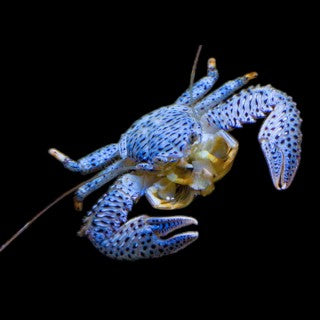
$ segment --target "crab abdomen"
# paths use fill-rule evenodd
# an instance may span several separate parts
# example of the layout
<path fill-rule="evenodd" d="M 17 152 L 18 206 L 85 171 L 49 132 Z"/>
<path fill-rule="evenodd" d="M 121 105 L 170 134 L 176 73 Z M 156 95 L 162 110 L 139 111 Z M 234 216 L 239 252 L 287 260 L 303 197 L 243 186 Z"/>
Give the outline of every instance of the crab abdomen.
<path fill-rule="evenodd" d="M 135 122 L 121 138 L 120 143 L 120 154 L 122 158 L 130 158 L 140 162 L 147 162 L 151 163 L 158 162 L 175 162 L 187 155 L 193 143 L 201 140 L 201 128 L 192 115 L 192 111 L 189 107 L 172 105 L 174 106 L 163 107 L 152 112 L 144 116 Z"/>

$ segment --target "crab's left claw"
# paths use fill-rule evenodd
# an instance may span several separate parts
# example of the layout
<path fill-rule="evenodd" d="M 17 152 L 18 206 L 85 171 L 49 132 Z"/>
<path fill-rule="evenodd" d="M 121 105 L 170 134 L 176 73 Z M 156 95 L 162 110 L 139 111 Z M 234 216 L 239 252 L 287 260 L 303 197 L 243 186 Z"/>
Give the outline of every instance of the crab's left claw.
<path fill-rule="evenodd" d="M 162 257 L 176 252 L 188 246 L 198 238 L 198 233 L 192 231 L 175 234 L 170 237 L 170 234 L 174 231 L 190 225 L 197 225 L 197 220 L 190 217 L 181 216 L 165 217 L 150 217 L 145 215 L 139 216 L 133 219 L 127 220 L 127 215 L 131 210 L 134 204 L 144 193 L 147 186 L 151 183 L 144 175 L 136 175 L 131 173 L 120 176 L 87 215 L 84 225 L 78 234 L 81 236 L 86 235 L 89 239 L 102 253 L 111 258 L 122 260 L 133 260 Z"/>
<path fill-rule="evenodd" d="M 189 217 L 180 216 L 166 217 L 155 217 L 141 216 L 131 220 L 123 226 L 123 236 L 124 244 L 119 238 L 119 246 L 123 248 L 125 253 L 120 259 L 129 260 L 133 260 L 151 258 L 157 258 L 172 254 L 183 249 L 195 241 L 198 237 L 198 232 L 190 231 L 174 235 L 168 238 L 167 236 L 174 231 L 189 225 L 198 225 L 197 220 Z M 128 250 L 125 248 L 131 248 Z"/>
<path fill-rule="evenodd" d="M 299 165 L 300 159 L 302 135 L 300 129 L 301 121 L 300 114 L 293 101 L 288 96 L 283 96 L 283 99 L 279 99 L 280 103 L 273 110 L 265 121 L 259 133 L 259 141 L 267 161 L 272 179 L 275 187 L 279 190 L 284 190 L 288 188 L 293 180 Z"/>

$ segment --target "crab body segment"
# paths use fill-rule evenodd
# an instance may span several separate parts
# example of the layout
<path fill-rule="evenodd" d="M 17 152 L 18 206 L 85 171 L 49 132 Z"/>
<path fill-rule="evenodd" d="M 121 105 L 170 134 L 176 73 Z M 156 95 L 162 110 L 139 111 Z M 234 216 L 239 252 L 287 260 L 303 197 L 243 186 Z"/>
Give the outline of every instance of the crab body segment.
<path fill-rule="evenodd" d="M 167 237 L 170 233 L 182 227 L 198 223 L 195 219 L 183 216 L 163 217 L 142 216 L 128 220 L 128 214 L 137 200 L 144 195 L 154 208 L 165 210 L 179 209 L 188 206 L 197 195 L 208 196 L 214 189 L 215 183 L 228 173 L 231 168 L 238 149 L 238 142 L 228 133 L 235 128 L 241 128 L 243 124 L 255 122 L 259 118 L 267 117 L 259 133 L 259 140 L 270 170 L 271 177 L 276 188 L 280 190 L 288 188 L 292 181 L 299 165 L 302 135 L 300 129 L 301 120 L 299 112 L 291 98 L 284 93 L 270 86 L 255 86 L 234 94 L 258 74 L 250 73 L 226 83 L 216 90 L 208 94 L 218 78 L 215 60 L 209 59 L 207 76 L 197 82 L 171 105 L 157 109 L 138 120 L 121 136 L 119 143 L 106 146 L 75 162 L 54 148 L 48 151 L 70 170 L 85 174 L 100 171 L 95 177 L 80 187 L 74 197 L 76 209 L 81 210 L 83 200 L 91 193 L 115 178 L 115 182 L 90 211 L 84 220 L 84 225 L 78 234 L 87 236 L 94 245 L 105 255 L 115 259 L 132 260 L 161 257 L 181 250 L 197 239 L 198 232 L 186 232 Z"/>

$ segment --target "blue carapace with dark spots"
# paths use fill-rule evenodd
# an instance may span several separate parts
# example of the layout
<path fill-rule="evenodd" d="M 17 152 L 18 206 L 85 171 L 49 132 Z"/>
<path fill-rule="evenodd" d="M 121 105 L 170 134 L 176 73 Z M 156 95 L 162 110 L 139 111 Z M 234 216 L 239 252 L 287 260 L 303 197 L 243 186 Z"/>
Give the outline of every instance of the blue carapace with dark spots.
<path fill-rule="evenodd" d="M 244 125 L 266 117 L 259 134 L 259 140 L 267 162 L 274 185 L 279 191 L 288 188 L 293 180 L 299 165 L 302 135 L 300 129 L 301 119 L 293 99 L 271 86 L 257 86 L 239 90 L 258 75 L 254 71 L 227 83 L 209 93 L 218 78 L 215 59 L 209 59 L 207 76 L 195 83 L 172 104 L 155 110 L 135 122 L 121 137 L 118 143 L 108 145 L 77 161 L 73 161 L 67 156 L 55 149 L 49 149 L 50 154 L 62 162 L 67 169 L 84 174 L 99 172 L 92 179 L 85 183 L 77 190 L 74 198 L 76 210 L 82 210 L 82 202 L 89 194 L 116 178 L 113 184 L 86 216 L 80 235 L 87 236 L 94 246 L 109 258 L 132 260 L 160 257 L 174 253 L 186 247 L 198 238 L 198 232 L 184 232 L 170 237 L 170 232 L 198 222 L 193 218 L 183 216 L 161 217 L 140 216 L 128 220 L 128 214 L 134 205 L 144 194 L 155 209 L 170 210 L 186 207 L 197 196 L 208 196 L 214 189 L 215 183 L 223 177 L 231 168 L 238 149 L 238 143 L 229 132 Z"/>

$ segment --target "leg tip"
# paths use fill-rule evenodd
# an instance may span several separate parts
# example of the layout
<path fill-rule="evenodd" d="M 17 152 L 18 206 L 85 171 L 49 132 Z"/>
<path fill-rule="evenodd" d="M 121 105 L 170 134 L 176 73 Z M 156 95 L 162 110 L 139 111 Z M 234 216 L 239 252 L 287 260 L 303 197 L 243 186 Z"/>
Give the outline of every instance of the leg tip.
<path fill-rule="evenodd" d="M 74 207 L 76 211 L 81 212 L 83 209 L 83 202 L 81 201 L 77 201 L 79 200 L 74 199 Z"/>
<path fill-rule="evenodd" d="M 68 157 L 56 149 L 54 148 L 52 148 L 48 150 L 48 153 L 52 156 L 58 160 L 62 162 L 66 160 L 67 158 Z"/>
<path fill-rule="evenodd" d="M 245 77 L 247 80 L 251 80 L 257 78 L 258 77 L 258 73 L 256 72 L 250 72 L 252 73 L 247 73 L 245 76 Z"/>
<path fill-rule="evenodd" d="M 208 61 L 208 67 L 211 68 L 215 68 L 216 66 L 216 59 L 214 58 L 210 58 Z"/>
<path fill-rule="evenodd" d="M 49 154 L 53 156 L 55 156 L 57 154 L 57 150 L 54 148 L 50 148 L 48 151 Z"/>

